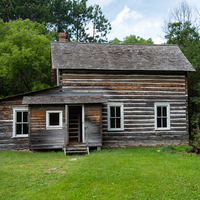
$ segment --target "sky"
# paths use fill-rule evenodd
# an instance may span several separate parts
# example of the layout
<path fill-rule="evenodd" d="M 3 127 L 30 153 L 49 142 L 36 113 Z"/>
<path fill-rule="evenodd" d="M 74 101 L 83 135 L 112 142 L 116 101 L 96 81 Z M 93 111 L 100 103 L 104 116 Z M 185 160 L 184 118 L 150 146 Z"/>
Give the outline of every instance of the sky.
<path fill-rule="evenodd" d="M 169 14 L 171 10 L 173 10 L 182 1 L 178 0 L 88 0 L 88 5 L 92 5 L 97 4 L 101 6 L 103 13 L 110 23 L 111 23 L 112 29 L 108 35 L 107 34 L 108 41 L 113 39 L 116 37 L 121 40 L 127 36 L 132 35 L 139 36 L 147 40 L 147 39 L 152 38 L 155 44 L 160 44 L 165 42 L 164 36 L 165 34 L 163 30 L 164 21 L 168 19 Z M 186 2 L 191 6 L 195 7 L 200 9 L 200 0 L 190 0 Z"/>

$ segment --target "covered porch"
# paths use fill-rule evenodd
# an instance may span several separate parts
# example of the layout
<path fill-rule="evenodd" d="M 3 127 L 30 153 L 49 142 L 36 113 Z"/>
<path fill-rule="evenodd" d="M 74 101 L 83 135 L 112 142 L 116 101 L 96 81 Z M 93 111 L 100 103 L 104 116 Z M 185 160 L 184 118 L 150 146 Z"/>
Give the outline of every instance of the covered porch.
<path fill-rule="evenodd" d="M 23 104 L 28 104 L 29 108 L 29 149 L 54 149 L 63 148 L 65 153 L 80 153 L 85 152 L 89 153 L 89 147 L 95 147 L 100 151 L 102 144 L 102 103 L 108 102 L 102 95 L 90 96 L 25 96 L 23 99 Z"/>

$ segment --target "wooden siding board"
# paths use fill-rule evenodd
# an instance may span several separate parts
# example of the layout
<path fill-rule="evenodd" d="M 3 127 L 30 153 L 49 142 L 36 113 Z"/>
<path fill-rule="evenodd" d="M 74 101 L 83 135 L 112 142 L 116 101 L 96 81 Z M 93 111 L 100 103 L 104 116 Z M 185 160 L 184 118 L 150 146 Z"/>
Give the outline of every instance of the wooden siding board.
<path fill-rule="evenodd" d="M 186 102 L 186 120 L 187 132 L 189 132 L 189 118 L 188 103 L 188 77 L 186 72 L 185 77 L 185 88 Z"/>
<path fill-rule="evenodd" d="M 62 85 L 63 83 L 63 91 L 69 91 L 86 93 L 89 92 L 101 92 L 108 102 L 108 103 L 115 102 L 122 102 L 124 105 L 124 131 L 117 132 L 111 132 L 107 130 L 107 103 L 102 103 L 102 131 L 103 145 L 107 146 L 112 140 L 116 142 L 111 142 L 113 146 L 123 143 L 127 144 L 128 140 L 133 136 L 132 143 L 128 142 L 133 145 L 142 144 L 145 140 L 145 144 L 155 144 L 157 140 L 159 145 L 160 142 L 165 143 L 163 138 L 171 144 L 184 143 L 188 143 L 188 133 L 186 125 L 187 117 L 186 107 L 187 107 L 185 92 L 186 83 L 184 74 L 154 74 L 150 75 L 130 74 L 119 75 L 114 72 L 111 74 L 107 74 L 102 71 L 97 74 L 93 72 L 90 74 L 85 73 L 79 74 L 75 71 L 73 74 L 71 71 L 63 70 Z M 156 102 L 170 103 L 170 112 L 171 130 L 167 131 L 155 131 L 154 124 L 154 103 Z M 104 139 L 107 134 L 107 140 Z M 154 134 L 150 138 L 150 134 Z M 159 138 L 155 138 L 158 134 Z M 136 138 L 136 134 L 139 134 Z M 121 134 L 119 138 L 119 134 Z"/>

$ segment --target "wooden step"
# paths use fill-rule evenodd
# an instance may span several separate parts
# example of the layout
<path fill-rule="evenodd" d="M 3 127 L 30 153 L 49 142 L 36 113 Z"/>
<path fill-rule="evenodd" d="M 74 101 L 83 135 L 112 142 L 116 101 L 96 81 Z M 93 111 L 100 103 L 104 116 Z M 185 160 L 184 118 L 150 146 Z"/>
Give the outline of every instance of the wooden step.
<path fill-rule="evenodd" d="M 67 147 L 66 150 L 87 150 L 87 147 Z"/>
<path fill-rule="evenodd" d="M 73 154 L 78 153 L 89 153 L 86 151 L 66 151 L 66 154 L 70 154 L 70 153 L 72 154 L 75 153 Z"/>
<path fill-rule="evenodd" d="M 82 146 L 78 145 L 76 146 L 68 146 L 63 148 L 64 150 L 65 155 L 70 153 L 74 154 L 72 153 L 88 153 L 89 155 L 89 147 L 85 146 Z"/>

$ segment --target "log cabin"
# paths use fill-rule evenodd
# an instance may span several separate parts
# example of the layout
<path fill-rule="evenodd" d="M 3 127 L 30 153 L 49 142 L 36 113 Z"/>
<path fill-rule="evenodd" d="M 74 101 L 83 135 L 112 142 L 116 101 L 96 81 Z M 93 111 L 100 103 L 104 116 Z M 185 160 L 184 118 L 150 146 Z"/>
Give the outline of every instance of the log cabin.
<path fill-rule="evenodd" d="M 8 97 L 0 99 L 0 149 L 59 149 L 64 148 L 65 152 L 81 151 L 87 151 L 91 146 L 100 149 L 104 147 L 133 146 L 139 145 L 188 144 L 188 138 L 189 134 L 188 125 L 188 106 L 187 73 L 195 70 L 186 58 L 177 45 L 126 44 L 112 44 L 82 43 L 66 42 L 66 37 L 65 33 L 59 33 L 59 42 L 51 42 L 51 77 L 52 81 L 57 83 L 57 86 L 45 89 Z"/>

